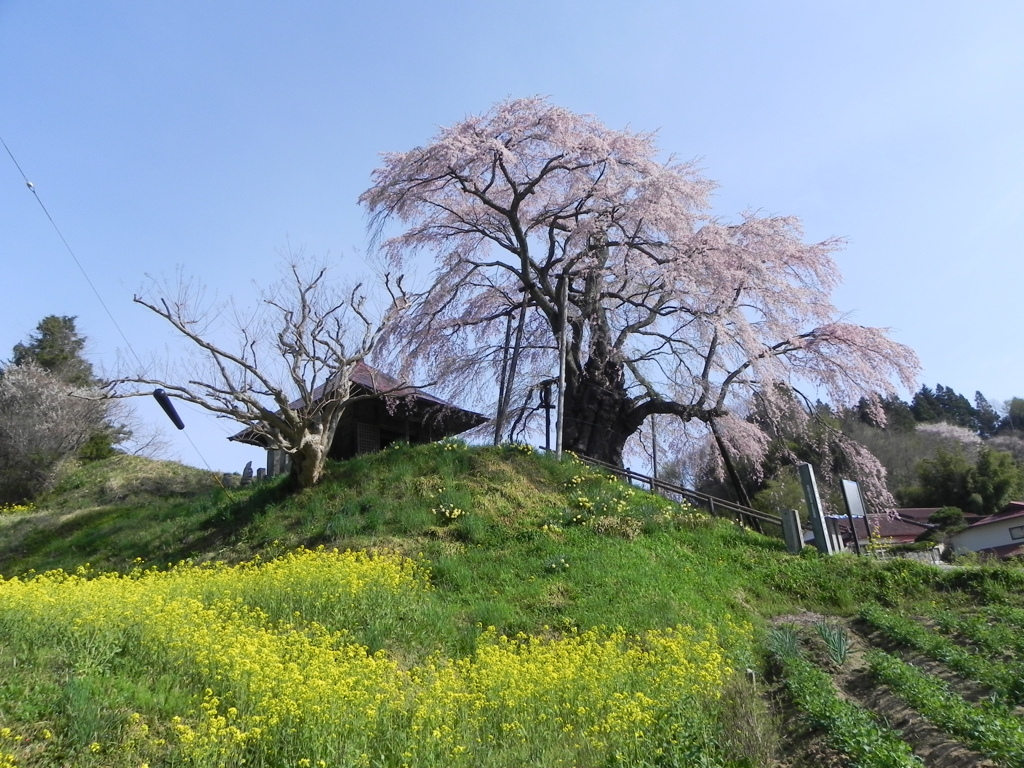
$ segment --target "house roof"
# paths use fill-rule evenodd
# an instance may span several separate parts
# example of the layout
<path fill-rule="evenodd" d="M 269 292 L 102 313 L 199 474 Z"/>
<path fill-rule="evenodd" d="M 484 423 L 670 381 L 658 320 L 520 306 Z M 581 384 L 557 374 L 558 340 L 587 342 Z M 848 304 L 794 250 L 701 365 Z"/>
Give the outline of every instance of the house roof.
<path fill-rule="evenodd" d="M 1000 512 L 992 515 L 977 517 L 971 517 L 967 518 L 967 527 L 972 528 L 1024 517 L 1024 502 L 1017 501 L 1008 503 Z"/>
<path fill-rule="evenodd" d="M 872 530 L 873 534 L 883 538 L 916 538 L 926 531 L 933 529 L 935 526 L 918 519 L 907 517 L 901 515 L 891 518 L 887 515 L 871 515 Z"/>
<path fill-rule="evenodd" d="M 367 394 L 380 394 L 392 397 L 411 397 L 415 399 L 455 410 L 471 413 L 425 391 L 387 374 L 361 361 L 354 366 L 349 378 L 353 384 L 366 390 Z M 315 388 L 312 393 L 313 401 L 319 400 L 328 392 L 336 388 L 337 384 L 333 381 L 328 381 Z M 302 400 L 296 400 L 289 404 L 294 408 L 302 407 Z"/>
<path fill-rule="evenodd" d="M 421 389 L 410 385 L 361 361 L 354 366 L 349 378 L 355 389 L 364 390 L 356 394 L 375 395 L 391 398 L 406 398 L 420 407 L 452 414 L 450 418 L 445 419 L 456 427 L 448 433 L 455 434 L 487 422 L 487 417 L 477 413 L 463 409 Z M 228 438 L 229 440 L 262 446 L 266 439 L 252 428 L 248 428 Z M 313 402 L 317 402 L 338 386 L 337 380 L 330 380 L 314 388 L 311 394 Z M 294 409 L 301 409 L 305 402 L 300 398 L 291 402 L 289 406 Z"/>
<path fill-rule="evenodd" d="M 909 519 L 903 519 L 885 514 L 868 514 L 867 517 L 872 537 L 905 541 L 913 541 L 925 531 L 929 530 L 935 526 Z M 855 523 L 858 539 L 862 540 L 867 535 L 862 523 Z M 849 535 L 849 523 L 845 519 L 840 522 L 840 530 L 845 534 Z"/>
<path fill-rule="evenodd" d="M 919 523 L 927 523 L 931 515 L 940 509 L 940 507 L 929 507 L 925 508 L 900 508 L 895 510 L 897 518 L 906 521 L 913 521 Z"/>
<path fill-rule="evenodd" d="M 965 521 L 968 528 L 976 527 L 1001 522 L 1006 520 L 1024 517 L 1024 501 L 1014 501 L 1009 503 L 999 512 L 992 515 L 982 516 L 966 516 Z M 940 509 L 938 506 L 929 508 L 901 508 L 896 510 L 897 517 L 906 522 L 927 523 L 931 515 Z"/>
<path fill-rule="evenodd" d="M 978 550 L 978 554 L 983 554 L 992 555 L 1001 559 L 1005 559 L 1024 555 L 1024 542 L 1020 542 L 997 546 Z"/>

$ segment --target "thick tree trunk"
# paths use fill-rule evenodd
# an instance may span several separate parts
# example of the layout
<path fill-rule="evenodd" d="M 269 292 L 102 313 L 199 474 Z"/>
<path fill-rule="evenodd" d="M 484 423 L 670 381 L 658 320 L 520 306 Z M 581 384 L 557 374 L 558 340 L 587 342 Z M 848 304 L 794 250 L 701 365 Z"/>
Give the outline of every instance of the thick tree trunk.
<path fill-rule="evenodd" d="M 297 450 L 291 454 L 291 462 L 290 481 L 294 487 L 301 489 L 313 486 L 321 479 L 328 454 L 330 441 L 325 441 L 319 433 L 304 435 Z"/>
<path fill-rule="evenodd" d="M 622 364 L 608 360 L 601 361 L 591 356 L 581 376 L 573 377 L 566 389 L 563 446 L 566 450 L 619 467 L 623 467 L 623 450 L 625 442 L 635 429 L 628 418 L 631 408 L 624 384 Z"/>
<path fill-rule="evenodd" d="M 300 489 L 310 487 L 318 482 L 322 476 L 326 455 L 312 449 L 300 449 L 291 455 L 291 465 L 290 480 L 293 486 Z"/>

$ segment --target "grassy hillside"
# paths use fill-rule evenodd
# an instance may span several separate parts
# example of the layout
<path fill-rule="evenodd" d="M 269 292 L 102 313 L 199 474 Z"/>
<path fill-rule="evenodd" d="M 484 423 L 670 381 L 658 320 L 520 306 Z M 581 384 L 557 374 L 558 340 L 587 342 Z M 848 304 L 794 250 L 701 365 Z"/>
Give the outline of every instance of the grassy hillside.
<path fill-rule="evenodd" d="M 856 764 L 833 742 L 812 753 L 795 743 L 829 729 L 821 722 L 798 734 L 778 723 L 779 707 L 799 707 L 797 692 L 768 697 L 761 674 L 803 669 L 790 656 L 766 656 L 764 642 L 778 616 L 826 615 L 845 623 L 869 603 L 909 614 L 945 611 L 954 618 L 978 604 L 1016 611 L 1024 580 L 1016 569 L 994 567 L 941 571 L 912 563 L 786 555 L 782 543 L 622 484 L 570 458 L 561 463 L 520 448 L 475 448 L 449 442 L 417 447 L 402 446 L 330 467 L 327 479 L 315 489 L 289 496 L 278 481 L 224 491 L 197 470 L 122 456 L 80 467 L 34 509 L 0 515 L 0 670 L 0 765 L 303 765 L 732 765 L 819 764 L 834 753 L 839 764 Z M 823 651 L 805 636 L 792 642 Z M 57 567 L 65 573 L 31 576 Z"/>

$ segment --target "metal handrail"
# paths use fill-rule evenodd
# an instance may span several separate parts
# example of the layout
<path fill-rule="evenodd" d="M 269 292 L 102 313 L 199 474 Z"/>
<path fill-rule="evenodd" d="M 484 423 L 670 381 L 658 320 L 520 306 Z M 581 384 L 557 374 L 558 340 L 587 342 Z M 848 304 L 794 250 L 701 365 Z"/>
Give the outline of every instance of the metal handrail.
<path fill-rule="evenodd" d="M 684 498 L 699 506 L 706 507 L 713 516 L 735 516 L 738 522 L 748 522 L 764 523 L 781 527 L 783 518 L 753 508 L 652 477 L 581 455 L 579 458 L 587 463 L 601 468 L 623 478 L 631 484 L 635 482 L 649 486 L 651 491 L 662 495 L 673 494 Z M 726 511 L 732 515 L 722 514 L 721 510 Z"/>

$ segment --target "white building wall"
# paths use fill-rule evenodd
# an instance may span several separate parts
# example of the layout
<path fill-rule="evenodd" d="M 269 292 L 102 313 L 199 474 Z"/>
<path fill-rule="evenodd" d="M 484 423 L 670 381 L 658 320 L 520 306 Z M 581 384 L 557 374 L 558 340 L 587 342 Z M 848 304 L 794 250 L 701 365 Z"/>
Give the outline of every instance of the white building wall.
<path fill-rule="evenodd" d="M 953 535 L 952 543 L 956 552 L 976 551 L 993 547 L 1017 543 L 1024 543 L 1024 539 L 1012 539 L 1009 530 L 1011 528 L 1024 526 L 1024 517 L 1017 517 L 1009 519 L 996 521 L 983 525 L 969 528 Z"/>

